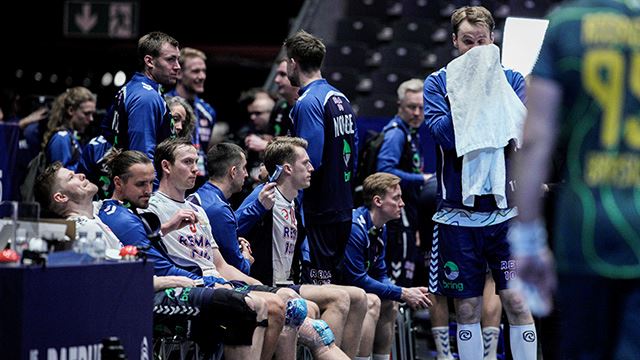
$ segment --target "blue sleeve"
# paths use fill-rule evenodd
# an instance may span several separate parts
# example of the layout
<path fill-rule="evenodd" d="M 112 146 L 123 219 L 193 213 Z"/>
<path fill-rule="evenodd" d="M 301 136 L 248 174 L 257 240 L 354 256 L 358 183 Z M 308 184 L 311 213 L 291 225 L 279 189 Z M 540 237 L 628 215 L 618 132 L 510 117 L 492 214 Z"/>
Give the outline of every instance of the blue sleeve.
<path fill-rule="evenodd" d="M 47 145 L 47 158 L 50 163 L 57 161 L 61 162 L 64 167 L 70 170 L 75 171 L 77 168 L 77 164 L 70 164 L 72 157 L 72 143 L 71 136 L 74 136 L 67 132 L 67 135 L 63 136 L 57 133 L 52 136 Z"/>
<path fill-rule="evenodd" d="M 146 154 L 153 161 L 156 144 L 156 136 L 157 130 L 163 117 L 164 109 L 161 98 L 154 92 L 146 91 L 135 97 L 127 104 L 128 122 L 129 150 L 137 150 Z"/>
<path fill-rule="evenodd" d="M 449 104 L 446 99 L 446 86 L 438 84 L 437 75 L 433 74 L 425 79 L 424 92 L 424 106 L 425 122 L 435 142 L 441 146 L 446 150 L 450 150 L 455 148 L 455 138 L 452 117 Z"/>
<path fill-rule="evenodd" d="M 386 264 L 386 248 L 387 244 L 385 239 L 385 244 L 380 254 L 375 262 L 371 267 L 368 272 L 371 278 L 375 279 L 380 282 L 386 284 L 392 284 L 390 278 L 389 280 Z"/>
<path fill-rule="evenodd" d="M 526 105 L 526 85 L 523 75 L 518 72 L 514 71 L 510 80 L 510 84 L 516 93 L 523 103 L 524 104 Z"/>
<path fill-rule="evenodd" d="M 237 228 L 237 236 L 247 236 L 255 224 L 262 219 L 267 210 L 259 201 L 258 198 L 260 192 L 264 186 L 264 183 L 255 188 L 249 196 L 247 196 L 235 213 L 238 221 Z"/>
<path fill-rule="evenodd" d="M 236 222 L 231 208 L 227 205 L 218 204 L 205 209 L 212 228 L 212 233 L 222 255 L 225 261 L 239 270 L 248 275 L 250 271 L 251 262 L 243 256 L 239 246 L 237 235 Z"/>
<path fill-rule="evenodd" d="M 324 144 L 324 111 L 320 103 L 308 101 L 299 102 L 298 117 L 297 136 L 303 138 L 308 141 L 308 145 L 307 152 L 314 168 L 318 170 L 322 164 L 322 159 Z"/>
<path fill-rule="evenodd" d="M 367 235 L 360 225 L 353 224 L 350 237 L 346 247 L 343 270 L 345 279 L 348 284 L 359 287 L 370 293 L 376 294 L 382 299 L 400 300 L 402 292 L 401 288 L 397 286 L 379 281 L 369 275 L 366 270 L 366 262 L 365 253 L 367 245 Z"/>
<path fill-rule="evenodd" d="M 150 247 L 145 252 L 149 261 L 153 261 L 155 275 L 162 276 L 172 275 L 188 277 L 192 279 L 202 279 L 202 277 L 181 268 L 177 267 L 153 246 L 151 244 L 146 235 L 143 225 L 133 217 L 127 218 L 115 215 L 107 215 L 100 211 L 99 218 L 108 226 L 109 226 L 119 240 L 125 245 L 131 245 L 139 247 Z"/>
<path fill-rule="evenodd" d="M 394 128 L 386 131 L 383 143 L 378 154 L 377 171 L 390 173 L 399 177 L 403 184 L 414 183 L 421 184 L 424 182 L 424 178 L 422 174 L 417 174 L 404 171 L 399 168 L 400 161 L 406 141 L 406 136 L 403 130 L 399 128 Z"/>

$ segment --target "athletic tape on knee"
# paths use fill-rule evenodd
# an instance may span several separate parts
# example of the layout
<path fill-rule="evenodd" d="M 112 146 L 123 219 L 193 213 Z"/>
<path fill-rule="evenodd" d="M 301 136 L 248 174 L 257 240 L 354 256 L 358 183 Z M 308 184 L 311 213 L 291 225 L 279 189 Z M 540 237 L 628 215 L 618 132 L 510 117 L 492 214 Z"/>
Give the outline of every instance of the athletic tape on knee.
<path fill-rule="evenodd" d="M 285 321 L 285 325 L 298 328 L 304 321 L 307 315 L 307 305 L 305 300 L 301 298 L 294 299 L 288 300 L 286 310 Z"/>
<path fill-rule="evenodd" d="M 318 320 L 306 319 L 300 328 L 299 335 L 299 341 L 313 351 L 322 346 L 328 346 L 335 342 L 335 337 L 332 331 L 326 322 L 322 320 Z"/>

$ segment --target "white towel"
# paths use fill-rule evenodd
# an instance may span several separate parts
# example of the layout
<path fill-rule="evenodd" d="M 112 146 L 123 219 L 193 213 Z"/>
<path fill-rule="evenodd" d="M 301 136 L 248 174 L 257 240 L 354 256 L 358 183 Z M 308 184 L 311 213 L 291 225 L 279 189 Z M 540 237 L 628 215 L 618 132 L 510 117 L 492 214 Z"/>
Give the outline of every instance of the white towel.
<path fill-rule="evenodd" d="M 446 68 L 447 76 L 447 92 L 451 106 L 457 156 L 464 156 L 462 170 L 462 189 L 463 205 L 473 206 L 475 195 L 495 194 L 498 208 L 506 208 L 505 181 L 506 173 L 503 148 L 507 145 L 510 139 L 515 139 L 518 147 L 521 143 L 522 131 L 526 109 L 508 82 L 501 65 L 498 47 L 493 44 L 475 47 L 449 63 Z"/>

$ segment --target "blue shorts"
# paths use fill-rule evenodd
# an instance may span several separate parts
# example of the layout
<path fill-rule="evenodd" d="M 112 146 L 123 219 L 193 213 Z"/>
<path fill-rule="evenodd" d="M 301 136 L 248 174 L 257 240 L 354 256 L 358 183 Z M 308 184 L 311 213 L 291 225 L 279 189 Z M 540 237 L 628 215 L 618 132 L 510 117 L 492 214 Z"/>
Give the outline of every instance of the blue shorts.
<path fill-rule="evenodd" d="M 506 289 L 509 280 L 515 276 L 515 262 L 511 260 L 507 235 L 509 220 L 499 224 L 483 227 L 469 227 L 441 224 L 435 224 L 430 264 L 429 287 L 431 292 L 456 298 L 468 298 L 482 296 L 487 268 L 489 267 L 496 284 L 496 291 Z"/>
<path fill-rule="evenodd" d="M 310 262 L 303 262 L 302 267 L 302 284 L 314 284 L 318 285 L 336 283 L 337 276 L 340 272 L 339 267 L 344 257 L 345 249 L 350 236 L 352 223 L 350 219 L 349 221 L 329 224 L 310 224 L 306 226 L 307 235 L 309 247 Z"/>

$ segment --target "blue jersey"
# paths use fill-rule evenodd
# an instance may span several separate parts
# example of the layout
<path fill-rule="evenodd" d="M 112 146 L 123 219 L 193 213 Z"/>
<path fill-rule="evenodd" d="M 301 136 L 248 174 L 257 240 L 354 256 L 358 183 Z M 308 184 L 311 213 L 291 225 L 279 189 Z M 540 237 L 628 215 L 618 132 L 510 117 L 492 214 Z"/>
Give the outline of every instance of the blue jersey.
<path fill-rule="evenodd" d="M 113 190 L 111 183 L 109 170 L 106 164 L 105 158 L 111 151 L 113 146 L 102 134 L 89 141 L 82 152 L 77 172 L 85 174 L 88 180 L 97 185 L 99 189 L 98 196 L 101 199 L 106 199 L 111 197 Z"/>
<path fill-rule="evenodd" d="M 369 209 L 363 206 L 353 210 L 351 235 L 347 244 L 343 262 L 342 279 L 346 284 L 359 287 L 370 293 L 378 295 L 381 299 L 400 300 L 402 292 L 400 287 L 392 284 L 387 274 L 385 259 L 386 237 L 386 226 L 376 230 L 371 219 Z"/>
<path fill-rule="evenodd" d="M 139 247 L 150 247 L 146 251 L 148 258 L 154 262 L 154 267 L 155 275 L 160 276 L 166 276 L 170 275 L 179 276 L 185 276 L 194 279 L 204 279 L 205 285 L 210 286 L 217 282 L 225 282 L 218 278 L 207 276 L 203 277 L 179 267 L 172 262 L 167 255 L 161 252 L 150 243 L 142 221 L 134 211 L 125 207 L 118 200 L 105 200 L 100 209 L 98 215 L 102 222 L 110 228 L 118 239 L 125 245 L 131 245 Z"/>
<path fill-rule="evenodd" d="M 412 128 L 397 115 L 383 128 L 384 139 L 378 154 L 377 167 L 377 171 L 382 172 L 390 173 L 397 176 L 401 179 L 402 197 L 405 204 L 405 209 L 410 225 L 414 228 L 418 226 L 418 202 L 424 179 L 423 174 L 424 162 L 422 156 L 422 152 L 418 130 Z"/>
<path fill-rule="evenodd" d="M 356 117 L 346 96 L 327 83 L 326 79 L 318 79 L 300 89 L 300 96 L 293 108 L 291 114 L 294 124 L 294 134 L 307 140 L 309 144 L 307 150 L 312 164 L 315 170 L 312 174 L 311 186 L 304 191 L 303 206 L 306 222 L 324 224 L 348 221 L 353 207 L 352 190 L 352 181 L 356 164 L 355 160 L 357 151 L 355 147 L 356 139 Z"/>
<path fill-rule="evenodd" d="M 64 167 L 75 172 L 77 170 L 82 151 L 78 140 L 71 130 L 61 130 L 54 133 L 49 140 L 46 147 L 46 154 L 48 162 L 52 163 L 57 161 L 61 162 Z"/>
<path fill-rule="evenodd" d="M 194 125 L 194 132 L 192 135 L 192 140 L 198 151 L 199 159 L 199 163 L 206 165 L 206 156 L 214 126 L 217 120 L 217 115 L 215 109 L 208 103 L 196 95 L 194 102 L 190 102 L 195 114 Z M 168 96 L 180 96 L 175 88 L 167 93 Z M 206 166 L 199 168 L 202 176 L 206 176 Z"/>
<path fill-rule="evenodd" d="M 161 94 L 161 85 L 141 73 L 136 73 L 120 90 L 116 96 L 115 102 L 107 114 L 103 128 L 107 131 L 109 140 L 113 142 L 114 146 L 126 150 L 137 150 L 146 154 L 150 159 L 154 158 L 155 146 L 165 139 L 176 135 L 172 117 L 165 101 Z"/>
<path fill-rule="evenodd" d="M 259 194 L 263 189 L 265 184 L 260 184 L 248 195 L 239 207 L 236 212 L 238 223 L 238 236 L 247 236 L 255 224 L 259 222 L 268 211 L 259 201 Z"/>
<path fill-rule="evenodd" d="M 437 171 L 439 208 L 463 208 L 471 211 L 490 212 L 498 209 L 493 195 L 476 196 L 474 207 L 467 207 L 462 204 L 461 174 L 462 170 L 462 157 L 458 158 L 455 147 L 455 140 L 451 109 L 447 95 L 446 78 L 446 69 L 442 68 L 428 76 L 425 81 L 424 92 L 424 104 L 425 122 L 438 148 L 437 152 Z M 504 72 L 509 83 L 518 96 L 524 103 L 525 97 L 525 82 L 523 77 L 520 73 L 506 68 Z M 507 173 L 505 179 L 507 186 L 505 186 L 507 199 L 514 188 L 508 184 L 512 181 L 509 170 L 509 158 L 515 147 L 511 144 L 505 147 L 505 156 Z"/>
<path fill-rule="evenodd" d="M 205 182 L 194 194 L 190 195 L 187 200 L 198 205 L 204 209 L 211 225 L 211 230 L 216 242 L 223 257 L 227 263 L 235 267 L 249 276 L 251 264 L 248 259 L 243 256 L 239 246 L 237 231 L 237 222 L 235 214 L 221 190 L 210 182 Z"/>

